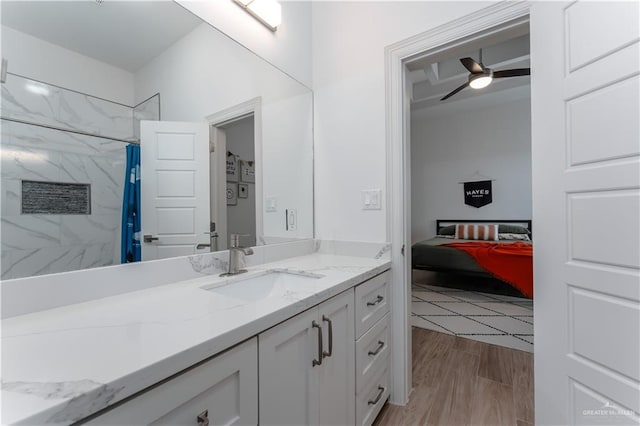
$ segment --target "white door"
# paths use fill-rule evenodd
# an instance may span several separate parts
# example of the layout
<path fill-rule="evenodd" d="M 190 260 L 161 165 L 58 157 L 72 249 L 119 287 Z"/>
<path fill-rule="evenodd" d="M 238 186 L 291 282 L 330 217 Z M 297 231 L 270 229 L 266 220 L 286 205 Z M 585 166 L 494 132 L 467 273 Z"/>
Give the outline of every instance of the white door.
<path fill-rule="evenodd" d="M 209 190 L 209 136 L 207 123 L 141 121 L 141 188 L 142 230 L 143 236 L 148 236 L 142 244 L 142 260 L 148 260 L 195 254 L 197 243 L 209 244 L 210 211 Z M 203 252 L 209 252 L 207 247 Z"/>
<path fill-rule="evenodd" d="M 322 366 L 318 369 L 319 377 L 319 425 L 348 425 L 355 424 L 355 350 L 354 291 L 350 290 L 319 305 L 319 320 L 321 321 L 324 335 L 324 350 L 325 354 Z"/>
<path fill-rule="evenodd" d="M 313 308 L 259 335 L 259 397 L 260 425 L 311 425 L 318 424 L 318 371 L 322 366 L 314 365 L 313 360 L 319 360 L 319 345 L 318 341 L 319 329 L 312 326 L 313 323 L 318 324 L 318 308 Z"/>
<path fill-rule="evenodd" d="M 534 2 L 531 14 L 532 117 L 535 310 L 535 419 L 537 424 L 626 424 L 638 422 L 640 407 L 640 208 L 639 51 L 639 2 L 586 2 L 571 3 Z"/>

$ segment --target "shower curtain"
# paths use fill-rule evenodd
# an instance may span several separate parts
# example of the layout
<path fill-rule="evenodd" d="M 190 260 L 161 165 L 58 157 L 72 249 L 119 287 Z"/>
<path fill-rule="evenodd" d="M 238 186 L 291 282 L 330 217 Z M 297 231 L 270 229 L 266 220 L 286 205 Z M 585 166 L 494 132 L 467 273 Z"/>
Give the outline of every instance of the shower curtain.
<path fill-rule="evenodd" d="M 129 144 L 126 149 L 127 161 L 125 172 L 124 195 L 123 199 L 122 218 L 121 259 L 121 263 L 137 262 L 141 260 L 141 244 L 140 240 L 141 226 L 140 173 L 140 146 Z"/>

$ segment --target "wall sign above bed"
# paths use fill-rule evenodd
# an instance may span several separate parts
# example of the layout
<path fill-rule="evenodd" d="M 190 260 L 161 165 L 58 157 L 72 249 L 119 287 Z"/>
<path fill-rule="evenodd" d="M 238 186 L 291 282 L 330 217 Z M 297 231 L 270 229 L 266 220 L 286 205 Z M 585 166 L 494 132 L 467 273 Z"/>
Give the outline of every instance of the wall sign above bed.
<path fill-rule="evenodd" d="M 478 208 L 492 203 L 492 180 L 484 180 L 486 181 L 463 182 L 464 192 L 464 196 L 465 204 Z"/>

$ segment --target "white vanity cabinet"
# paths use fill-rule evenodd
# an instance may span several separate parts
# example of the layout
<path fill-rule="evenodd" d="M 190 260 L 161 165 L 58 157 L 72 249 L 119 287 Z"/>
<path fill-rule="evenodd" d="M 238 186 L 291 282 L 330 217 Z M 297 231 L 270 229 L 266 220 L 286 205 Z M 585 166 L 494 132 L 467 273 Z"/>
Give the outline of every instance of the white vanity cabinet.
<path fill-rule="evenodd" d="M 390 274 L 386 271 L 285 321 L 218 355 L 195 365 L 81 422 L 99 425 L 188 425 L 197 426 L 220 425 L 370 425 L 389 396 L 390 378 L 390 322 L 389 318 Z"/>
<path fill-rule="evenodd" d="M 304 312 L 259 335 L 259 355 L 260 377 L 259 383 L 260 421 L 261 425 L 316 425 L 347 425 L 355 423 L 355 403 L 354 292 L 352 288 L 314 308 Z"/>
<path fill-rule="evenodd" d="M 257 338 L 255 337 L 158 385 L 136 397 L 90 420 L 85 424 L 98 425 L 185 425 L 196 426 L 219 425 L 256 425 L 258 421 L 258 377 Z"/>
<path fill-rule="evenodd" d="M 356 425 L 368 425 L 372 424 L 390 394 L 390 323 L 389 317 L 390 297 L 390 272 L 384 272 L 359 285 L 355 289 L 355 312 L 356 334 L 355 346 L 356 366 Z"/>

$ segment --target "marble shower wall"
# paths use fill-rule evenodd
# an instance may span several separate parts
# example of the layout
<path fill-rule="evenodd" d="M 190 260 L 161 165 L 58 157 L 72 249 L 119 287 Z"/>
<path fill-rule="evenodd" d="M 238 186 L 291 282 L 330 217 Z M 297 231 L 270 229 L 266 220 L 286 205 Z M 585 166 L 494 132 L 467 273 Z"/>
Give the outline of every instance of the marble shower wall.
<path fill-rule="evenodd" d="M 126 143 L 20 123 L 2 120 L 1 145 L 1 239 L 2 259 L 1 279 L 9 279 L 118 264 L 120 256 L 120 224 L 125 162 Z M 134 108 L 61 88 L 37 82 L 10 74 L 2 88 L 1 116 L 16 119 L 123 139 L 133 139 L 140 121 L 134 121 Z M 21 180 L 28 180 L 91 184 L 91 215 L 21 214 Z M 148 107 L 147 116 L 152 118 L 153 102 Z"/>
<path fill-rule="evenodd" d="M 132 139 L 134 134 L 133 129 L 133 115 L 131 107 L 70 90 L 9 74 L 6 83 L 2 84 L 2 116 L 48 125 L 76 130 L 122 139 Z"/>

